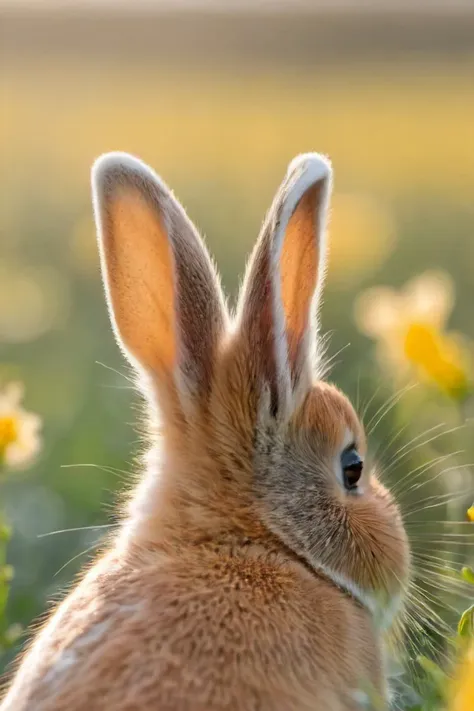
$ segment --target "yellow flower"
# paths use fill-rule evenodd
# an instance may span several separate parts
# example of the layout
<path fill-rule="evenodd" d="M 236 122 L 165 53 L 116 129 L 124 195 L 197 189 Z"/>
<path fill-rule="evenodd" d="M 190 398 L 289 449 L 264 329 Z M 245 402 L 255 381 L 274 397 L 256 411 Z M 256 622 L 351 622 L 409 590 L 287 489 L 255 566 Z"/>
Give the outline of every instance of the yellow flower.
<path fill-rule="evenodd" d="M 454 695 L 448 711 L 472 711 L 474 708 L 474 642 L 471 642 L 469 649 L 460 666 L 454 685 L 453 691 Z"/>
<path fill-rule="evenodd" d="M 383 364 L 388 364 L 402 376 L 414 371 L 420 378 L 432 381 L 442 390 L 455 397 L 462 397 L 469 388 L 469 360 L 468 351 L 461 337 L 443 330 L 454 303 L 454 290 L 450 278 L 444 272 L 427 272 L 409 282 L 399 291 L 386 287 L 375 287 L 361 294 L 356 304 L 355 316 L 360 330 L 378 342 L 378 355 Z"/>
<path fill-rule="evenodd" d="M 428 325 L 419 323 L 413 323 L 408 326 L 404 341 L 404 349 L 407 359 L 421 371 L 421 375 L 425 374 L 438 384 L 440 388 L 452 394 L 465 392 L 468 386 L 467 373 L 468 367 L 467 360 L 461 346 L 454 337 L 443 333 Z"/>
<path fill-rule="evenodd" d="M 41 425 L 41 419 L 35 414 L 25 411 L 20 404 L 23 397 L 23 386 L 19 383 L 9 383 L 0 392 L 0 463 L 10 468 L 18 468 L 28 465 L 38 453 L 41 443 L 39 432 Z"/>
<path fill-rule="evenodd" d="M 474 503 L 467 511 L 467 516 L 469 521 L 474 522 Z"/>

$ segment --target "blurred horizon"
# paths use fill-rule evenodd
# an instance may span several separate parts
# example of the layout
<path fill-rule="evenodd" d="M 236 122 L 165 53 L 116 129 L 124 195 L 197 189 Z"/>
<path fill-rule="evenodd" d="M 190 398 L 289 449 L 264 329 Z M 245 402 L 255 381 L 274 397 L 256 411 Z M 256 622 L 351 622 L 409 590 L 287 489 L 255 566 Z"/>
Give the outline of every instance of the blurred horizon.
<path fill-rule="evenodd" d="M 99 56 L 113 62 L 135 64 L 143 58 L 184 66 L 190 61 L 215 65 L 217 60 L 225 65 L 250 65 L 296 67 L 318 62 L 341 63 L 349 57 L 356 62 L 376 60 L 384 62 L 469 61 L 473 56 L 474 5 L 411 3 L 409 8 L 392 1 L 363 4 L 350 1 L 348 6 L 322 3 L 265 3 L 206 3 L 189 6 L 167 2 L 113 5 L 113 9 L 105 2 L 42 4 L 25 2 L 10 4 L 5 0 L 0 0 L 2 56 L 7 65 L 14 63 L 20 65 L 29 59 L 58 56 L 89 63 Z"/>
<path fill-rule="evenodd" d="M 323 9 L 335 11 L 351 9 L 357 12 L 371 12 L 388 9 L 392 11 L 406 12 L 407 10 L 418 9 L 428 12 L 441 10 L 447 14 L 458 11 L 474 10 L 470 0 L 450 0 L 448 5 L 445 0 L 363 0 L 300 0 L 237 0 L 134 0 L 132 9 L 128 0 L 81 0 L 80 4 L 78 0 L 0 0 L 0 6 L 24 6 L 33 8 L 47 10 L 51 8 L 59 9 L 98 9 L 109 8 L 113 5 L 115 11 L 119 9 L 134 12 L 143 8 L 150 10 L 164 8 L 178 10 L 182 8 L 186 11 L 194 9 L 211 9 L 226 12 L 229 8 L 234 11 L 242 9 L 258 12 L 264 10 L 276 11 L 282 9 L 292 13 L 300 9 L 313 10 L 317 13 Z"/>

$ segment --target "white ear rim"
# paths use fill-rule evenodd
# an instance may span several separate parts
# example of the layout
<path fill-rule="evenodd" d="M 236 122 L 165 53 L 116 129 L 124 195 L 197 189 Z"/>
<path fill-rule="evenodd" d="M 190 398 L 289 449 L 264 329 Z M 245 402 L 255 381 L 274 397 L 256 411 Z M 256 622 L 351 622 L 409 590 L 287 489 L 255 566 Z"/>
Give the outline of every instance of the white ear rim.
<path fill-rule="evenodd" d="M 283 241 L 284 232 L 289 221 L 298 204 L 307 190 L 318 183 L 322 183 L 324 187 L 319 215 L 319 223 L 316 227 L 319 233 L 320 245 L 320 258 L 325 255 L 325 243 L 324 224 L 327 218 L 327 205 L 332 186 L 332 180 L 333 174 L 331 162 L 326 156 L 316 153 L 307 153 L 296 156 L 290 163 L 287 170 L 287 174 L 289 182 L 289 191 L 281 215 L 279 234 L 276 236 L 278 257 L 281 252 Z"/>
<path fill-rule="evenodd" d="M 316 293 L 318 295 L 324 281 L 326 254 L 326 225 L 328 217 L 328 204 L 333 182 L 333 173 L 331 161 L 324 154 L 314 153 L 307 153 L 296 156 L 290 163 L 287 170 L 289 189 L 281 214 L 280 224 L 275 235 L 276 248 L 275 257 L 279 264 L 286 228 L 296 208 L 306 191 L 318 183 L 322 183 L 323 189 L 318 217 L 318 223 L 315 227 L 315 232 L 319 240 L 319 272 L 320 276 Z"/>
<path fill-rule="evenodd" d="M 301 167 L 305 172 L 309 180 L 315 182 L 319 180 L 328 179 L 332 177 L 332 165 L 330 159 L 323 154 L 312 152 L 297 154 L 288 165 L 287 174 L 293 173 Z"/>
<path fill-rule="evenodd" d="M 277 371 L 281 389 L 283 410 L 288 417 L 292 413 L 296 393 L 292 394 L 290 371 L 286 338 L 284 316 L 281 306 L 280 260 L 287 226 L 300 201 L 308 190 L 318 183 L 322 183 L 323 189 L 317 223 L 315 227 L 315 235 L 319 241 L 318 283 L 312 301 L 310 319 L 314 320 L 315 305 L 319 303 L 319 297 L 324 282 L 326 258 L 326 227 L 329 197 L 331 192 L 333 174 L 331 162 L 326 156 L 318 153 L 304 153 L 296 156 L 289 164 L 287 170 L 287 185 L 284 186 L 287 192 L 280 215 L 279 223 L 274 234 L 274 248 L 272 258 L 272 272 L 274 276 L 273 302 L 275 325 L 275 344 Z M 315 344 L 310 344 L 310 350 L 315 350 Z"/>
<path fill-rule="evenodd" d="M 107 183 L 114 175 L 118 184 L 120 184 L 119 175 L 128 178 L 139 177 L 157 185 L 162 191 L 166 193 L 170 192 L 164 181 L 160 177 L 150 166 L 138 158 L 128 153 L 115 151 L 102 154 L 96 159 L 92 167 L 91 174 L 92 191 L 94 203 L 94 207 L 104 194 Z"/>

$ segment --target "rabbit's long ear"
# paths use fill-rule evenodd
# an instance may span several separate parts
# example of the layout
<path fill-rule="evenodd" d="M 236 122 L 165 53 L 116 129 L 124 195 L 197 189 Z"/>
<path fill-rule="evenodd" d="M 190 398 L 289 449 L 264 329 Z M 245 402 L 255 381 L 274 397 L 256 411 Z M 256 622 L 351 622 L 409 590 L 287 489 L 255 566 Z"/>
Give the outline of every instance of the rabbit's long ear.
<path fill-rule="evenodd" d="M 103 276 L 112 323 L 119 342 L 132 364 L 149 375 L 158 385 L 176 393 L 181 400 L 206 396 L 211 384 L 215 352 L 227 322 L 227 313 L 217 276 L 203 242 L 181 206 L 168 188 L 148 166 L 127 154 L 111 153 L 98 158 L 92 170 L 92 190 Z"/>
<path fill-rule="evenodd" d="M 332 179 L 331 165 L 326 158 L 317 154 L 307 154 L 296 157 L 289 165 L 287 174 L 276 195 L 266 218 L 248 266 L 239 302 L 238 319 L 241 336 L 247 340 L 256 377 L 270 388 L 273 412 L 289 413 L 296 394 L 310 382 L 317 327 L 317 308 L 324 276 L 325 260 L 325 247 L 324 240 L 329 196 Z"/>

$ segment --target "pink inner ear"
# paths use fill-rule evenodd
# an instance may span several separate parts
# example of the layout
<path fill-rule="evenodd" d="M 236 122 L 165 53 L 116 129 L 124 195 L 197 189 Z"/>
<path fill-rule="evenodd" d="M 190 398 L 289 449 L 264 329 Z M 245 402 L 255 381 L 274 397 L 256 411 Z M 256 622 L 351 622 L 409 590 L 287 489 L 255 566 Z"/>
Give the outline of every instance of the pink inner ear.
<path fill-rule="evenodd" d="M 174 296 L 175 291 L 173 261 L 168 238 L 160 217 L 150 202 L 137 191 L 130 188 L 128 193 L 117 191 L 107 208 L 104 227 L 104 246 L 108 268 L 108 283 L 116 322 L 125 345 L 139 362 L 152 371 L 170 373 L 176 363 L 177 353 Z"/>
<path fill-rule="evenodd" d="M 299 203 L 288 224 L 285 234 L 280 261 L 281 294 L 288 348 L 288 356 L 293 383 L 297 377 L 311 325 L 309 321 L 311 313 L 311 306 L 318 279 L 320 250 L 318 230 L 317 207 L 321 202 L 322 183 L 318 183 L 307 191 Z"/>

